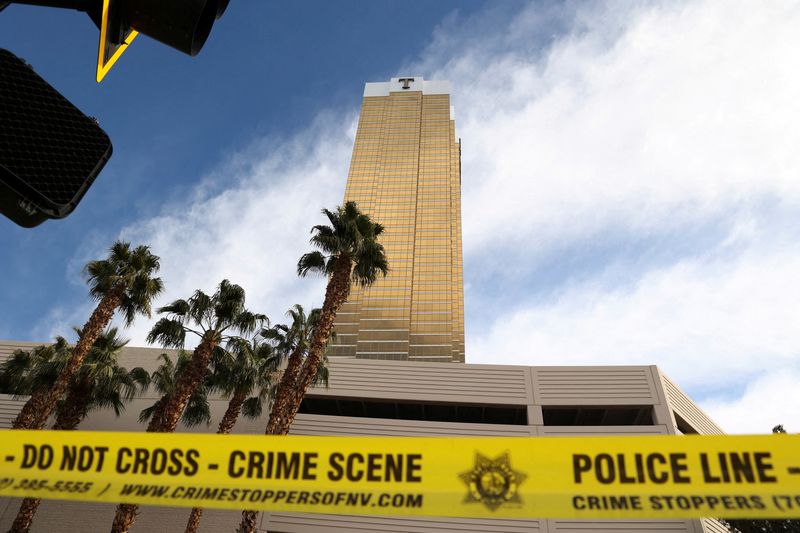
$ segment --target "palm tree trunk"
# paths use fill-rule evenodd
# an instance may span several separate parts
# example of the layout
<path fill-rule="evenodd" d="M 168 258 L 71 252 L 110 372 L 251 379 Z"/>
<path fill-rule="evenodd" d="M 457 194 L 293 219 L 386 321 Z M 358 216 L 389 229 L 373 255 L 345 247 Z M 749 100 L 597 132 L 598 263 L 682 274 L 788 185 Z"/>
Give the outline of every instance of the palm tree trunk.
<path fill-rule="evenodd" d="M 188 520 L 186 528 L 185 533 L 194 533 L 198 530 L 201 519 L 202 518 L 203 508 L 196 507 L 192 509 Z"/>
<path fill-rule="evenodd" d="M 84 420 L 88 412 L 90 397 L 90 392 L 91 384 L 82 379 L 80 383 L 75 383 L 71 384 L 68 391 L 62 406 L 57 411 L 56 421 L 53 426 L 53 430 L 75 430 L 80 423 Z"/>
<path fill-rule="evenodd" d="M 230 399 L 227 409 L 219 425 L 217 434 L 229 434 L 232 430 L 237 420 L 247 396 L 247 391 L 237 390 Z M 196 507 L 192 509 L 188 520 L 185 533 L 195 533 L 199 526 L 203 511 L 202 508 Z"/>
<path fill-rule="evenodd" d="M 134 523 L 139 512 L 138 509 L 138 505 L 134 504 L 118 504 L 114 520 L 112 524 L 111 533 L 120 533 L 127 532 Z"/>
<path fill-rule="evenodd" d="M 217 433 L 220 434 L 229 434 L 232 430 L 237 420 L 247 396 L 247 391 L 241 390 L 236 390 L 230 400 L 226 411 L 219 425 Z"/>
<path fill-rule="evenodd" d="M 80 407 L 66 406 L 62 412 L 58 414 L 58 415 L 52 429 L 57 430 L 74 430 L 85 417 L 85 410 L 81 409 Z"/>
<path fill-rule="evenodd" d="M 236 533 L 251 533 L 255 532 L 257 523 L 258 512 L 246 510 L 242 512 L 242 518 L 239 526 L 236 531 Z"/>
<path fill-rule="evenodd" d="M 290 391 L 294 388 L 301 370 L 302 358 L 302 348 L 298 347 L 291 355 L 286 368 L 281 379 L 276 396 L 273 403 L 265 433 L 267 435 L 283 435 L 288 433 L 290 424 L 287 420 L 286 413 L 290 395 Z"/>
<path fill-rule="evenodd" d="M 164 394 L 155 404 L 155 408 L 149 421 L 147 431 L 151 431 L 151 428 L 160 427 L 162 417 L 164 408 L 166 404 L 168 396 Z M 158 422 L 154 421 L 158 420 Z"/>
<path fill-rule="evenodd" d="M 34 390 L 30 397 L 16 417 L 12 425 L 12 429 L 27 429 L 27 425 L 32 424 L 35 418 L 34 405 L 41 403 L 49 391 L 52 386 L 42 386 Z"/>
<path fill-rule="evenodd" d="M 169 396 L 161 409 L 156 412 L 148 425 L 147 432 L 174 432 L 178 422 L 190 398 L 207 374 L 214 350 L 218 343 L 217 337 L 213 338 L 204 338 L 193 352 L 192 359 L 178 378 L 173 394 Z M 111 533 L 126 533 L 134 523 L 138 514 L 138 504 L 118 504 L 116 514 L 112 526 Z"/>
<path fill-rule="evenodd" d="M 216 339 L 204 339 L 194 351 L 191 360 L 179 377 L 175 385 L 174 393 L 169 396 L 159 417 L 154 416 L 147 429 L 148 432 L 170 432 L 174 431 L 190 397 L 206 377 L 213 353 L 218 344 Z"/>
<path fill-rule="evenodd" d="M 331 334 L 338 309 L 347 299 L 350 294 L 352 262 L 348 256 L 341 256 L 328 284 L 325 298 L 318 323 L 314 331 L 308 354 L 294 388 L 290 392 L 290 399 L 286 408 L 287 426 L 287 432 L 295 417 L 306 392 L 316 376 Z"/>
<path fill-rule="evenodd" d="M 286 389 L 286 396 L 276 417 L 281 417 L 280 426 L 276 425 L 276 432 L 267 434 L 287 434 L 290 427 L 296 415 L 306 391 L 314 379 L 332 331 L 336 314 L 340 306 L 346 301 L 350 291 L 352 262 L 348 256 L 341 256 L 326 289 L 326 294 L 319 321 L 314 331 L 309 352 L 292 387 Z M 244 510 L 237 533 L 254 533 L 256 526 L 258 511 Z M 273 415 L 279 407 L 277 398 L 270 416 L 270 423 L 272 423 Z M 282 433 L 276 433 L 279 428 Z"/>
<path fill-rule="evenodd" d="M 73 350 L 71 357 L 51 388 L 40 395 L 35 393 L 25 405 L 16 418 L 13 424 L 13 429 L 42 429 L 60 397 L 64 394 L 72 377 L 82 365 L 85 358 L 94 343 L 110 321 L 115 311 L 121 302 L 125 289 L 125 285 L 118 285 L 109 291 L 100 301 L 82 330 L 82 334 Z"/>
<path fill-rule="evenodd" d="M 17 515 L 8 532 L 9 533 L 27 533 L 30 529 L 34 517 L 41 500 L 37 498 L 25 498 L 22 503 Z"/>

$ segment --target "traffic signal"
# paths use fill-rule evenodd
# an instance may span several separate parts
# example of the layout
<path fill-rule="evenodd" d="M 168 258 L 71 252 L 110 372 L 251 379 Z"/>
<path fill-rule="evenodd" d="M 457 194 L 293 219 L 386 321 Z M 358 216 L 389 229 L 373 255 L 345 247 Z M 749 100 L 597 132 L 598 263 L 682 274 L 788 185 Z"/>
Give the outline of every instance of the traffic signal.
<path fill-rule="evenodd" d="M 45 81 L 25 62 L 7 50 L 0 49 L 0 212 L 23 227 L 33 227 L 50 218 L 63 218 L 72 212 L 112 154 L 111 140 L 94 119 L 85 115 Z"/>
<path fill-rule="evenodd" d="M 220 18 L 229 4 L 229 0 L 102 0 L 102 8 L 100 18 L 100 39 L 97 70 L 97 81 L 100 82 L 119 56 L 139 33 L 150 37 L 192 56 L 197 55 L 207 40 L 215 20 Z"/>
<path fill-rule="evenodd" d="M 229 4 L 229 0 L 0 0 L 0 10 L 13 3 L 72 9 L 86 12 L 100 30 L 96 79 L 99 83 L 135 37 L 141 33 L 192 56 L 197 55 L 205 44 L 215 20 L 221 17 Z"/>
<path fill-rule="evenodd" d="M 110 139 L 93 118 L 86 116 L 32 70 L 29 65 L 6 50 L 0 49 L 0 212 L 24 227 L 33 227 L 50 218 L 63 218 L 72 212 L 111 156 L 112 148 Z M 0 0 L 0 12 L 13 3 L 73 9 L 86 12 L 100 29 L 97 75 L 98 83 L 139 32 L 193 56 L 199 52 L 207 39 L 215 20 L 221 17 L 230 0 Z"/>

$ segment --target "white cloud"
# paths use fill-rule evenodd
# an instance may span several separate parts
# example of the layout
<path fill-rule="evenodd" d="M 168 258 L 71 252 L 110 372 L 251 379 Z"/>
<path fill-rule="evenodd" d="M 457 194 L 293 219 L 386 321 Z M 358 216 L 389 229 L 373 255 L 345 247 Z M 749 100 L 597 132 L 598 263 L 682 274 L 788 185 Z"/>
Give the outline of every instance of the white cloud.
<path fill-rule="evenodd" d="M 657 364 L 681 385 L 697 395 L 741 384 L 764 368 L 779 368 L 800 363 L 797 347 L 800 335 L 793 326 L 800 322 L 800 285 L 793 282 L 800 267 L 800 254 L 776 251 L 768 254 L 743 255 L 731 260 L 717 256 L 702 260 L 684 260 L 662 269 L 650 270 L 638 276 L 630 286 L 605 286 L 602 276 L 566 287 L 553 298 L 538 303 L 529 301 L 516 310 L 493 321 L 489 330 L 473 332 L 469 339 L 471 361 L 484 363 L 551 364 Z"/>
<path fill-rule="evenodd" d="M 708 414 L 724 428 L 732 428 L 737 433 L 745 433 L 756 434 L 769 432 L 775 425 L 782 424 L 789 433 L 797 433 L 800 428 L 800 413 L 797 408 L 800 403 L 800 389 L 797 385 L 800 381 L 800 368 L 784 369 L 779 371 L 769 372 L 748 384 L 742 396 L 737 398 L 710 398 L 704 407 Z"/>
<path fill-rule="evenodd" d="M 663 230 L 665 224 L 696 222 L 765 195 L 800 202 L 800 180 L 795 179 L 800 157 L 795 147 L 800 131 L 794 112 L 800 79 L 793 67 L 800 60 L 795 23 L 800 16 L 795 7 L 738 5 L 726 2 L 669 3 L 622 9 L 585 9 L 574 19 L 572 32 L 555 40 L 545 54 L 524 47 L 526 21 L 533 30 L 543 25 L 534 4 L 505 30 L 493 31 L 488 50 L 482 37 L 466 36 L 459 58 L 440 58 L 434 77 L 454 79 L 458 126 L 465 141 L 464 162 L 465 251 L 477 254 L 498 243 L 515 246 L 534 238 L 538 254 L 580 236 L 599 235 L 613 227 L 640 234 Z M 425 64 L 435 68 L 436 60 L 428 59 Z M 496 34 L 508 36 L 498 44 Z"/>
<path fill-rule="evenodd" d="M 39 322 L 33 329 L 32 334 L 32 338 L 42 342 L 47 342 L 52 341 L 58 336 L 64 337 L 71 341 L 75 341 L 76 337 L 73 332 L 73 328 L 83 326 L 91 314 L 94 307 L 91 302 L 84 302 L 67 308 L 59 306 L 50 309 L 47 313 L 44 319 Z"/>

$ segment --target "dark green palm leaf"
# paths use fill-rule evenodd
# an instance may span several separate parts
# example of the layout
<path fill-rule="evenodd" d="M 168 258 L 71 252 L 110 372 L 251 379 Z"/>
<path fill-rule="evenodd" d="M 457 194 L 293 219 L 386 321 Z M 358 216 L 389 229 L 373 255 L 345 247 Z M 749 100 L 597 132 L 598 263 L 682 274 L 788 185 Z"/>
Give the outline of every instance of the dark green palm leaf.
<path fill-rule="evenodd" d="M 304 277 L 311 273 L 327 273 L 326 262 L 325 256 L 319 250 L 304 254 L 299 260 L 297 268 L 297 272 L 299 276 Z"/>
<path fill-rule="evenodd" d="M 148 334 L 147 339 L 148 344 L 157 342 L 163 346 L 169 348 L 182 348 L 185 342 L 186 331 L 180 320 L 173 318 L 167 318 L 166 317 L 158 320 L 151 330 Z"/>

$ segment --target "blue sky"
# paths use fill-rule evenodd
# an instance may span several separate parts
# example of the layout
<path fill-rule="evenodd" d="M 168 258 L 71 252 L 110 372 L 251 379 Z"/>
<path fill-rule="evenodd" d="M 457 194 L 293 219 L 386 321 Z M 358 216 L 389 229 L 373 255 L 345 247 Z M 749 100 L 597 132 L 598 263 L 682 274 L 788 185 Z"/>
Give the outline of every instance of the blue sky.
<path fill-rule="evenodd" d="M 800 283 L 800 183 L 799 120 L 800 8 L 787 1 L 762 4 L 723 1 L 547 2 L 233 2 L 199 56 L 193 59 L 140 37 L 100 86 L 92 80 L 98 32 L 83 14 L 13 5 L 0 14 L 0 45 L 23 57 L 86 113 L 97 117 L 116 145 L 113 158 L 73 216 L 26 231 L 0 219 L 0 295 L 7 311 L 0 315 L 0 339 L 45 340 L 85 321 L 91 308 L 79 268 L 119 237 L 150 244 L 162 259 L 168 299 L 187 296 L 196 288 L 211 290 L 224 276 L 246 287 L 250 306 L 278 319 L 291 304 L 320 305 L 323 281 L 295 278 L 294 263 L 307 247 L 308 230 L 321 208 L 341 202 L 363 83 L 405 74 L 452 81 L 458 133 L 462 139 L 467 362 L 506 364 L 657 364 L 730 432 L 766 432 L 777 423 L 800 429 Z M 127 333 L 141 345 L 151 321 L 139 320 Z"/>

